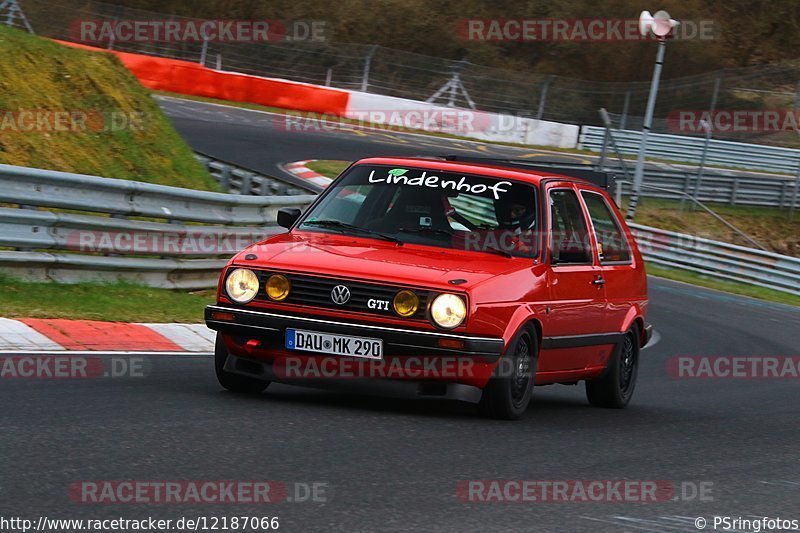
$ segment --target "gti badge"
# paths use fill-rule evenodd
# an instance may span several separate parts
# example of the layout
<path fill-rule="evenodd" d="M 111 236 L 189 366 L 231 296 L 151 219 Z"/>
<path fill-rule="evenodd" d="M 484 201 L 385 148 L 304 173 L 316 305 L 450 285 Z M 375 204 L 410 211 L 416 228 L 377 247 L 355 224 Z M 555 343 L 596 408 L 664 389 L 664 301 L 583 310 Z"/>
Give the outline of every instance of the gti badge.
<path fill-rule="evenodd" d="M 333 302 L 339 305 L 343 305 L 349 301 L 351 295 L 349 288 L 343 285 L 337 285 L 332 289 L 331 293 L 331 297 Z"/>

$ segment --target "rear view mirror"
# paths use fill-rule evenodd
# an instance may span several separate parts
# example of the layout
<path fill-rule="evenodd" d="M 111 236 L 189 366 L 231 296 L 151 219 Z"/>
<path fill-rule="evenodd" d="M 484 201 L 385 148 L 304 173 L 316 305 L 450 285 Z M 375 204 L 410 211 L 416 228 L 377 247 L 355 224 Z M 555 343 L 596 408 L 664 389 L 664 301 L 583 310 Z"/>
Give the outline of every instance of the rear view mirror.
<path fill-rule="evenodd" d="M 278 225 L 287 229 L 290 229 L 299 218 L 301 214 L 301 210 L 297 208 L 285 208 L 287 207 L 278 209 L 277 217 L 277 221 Z"/>

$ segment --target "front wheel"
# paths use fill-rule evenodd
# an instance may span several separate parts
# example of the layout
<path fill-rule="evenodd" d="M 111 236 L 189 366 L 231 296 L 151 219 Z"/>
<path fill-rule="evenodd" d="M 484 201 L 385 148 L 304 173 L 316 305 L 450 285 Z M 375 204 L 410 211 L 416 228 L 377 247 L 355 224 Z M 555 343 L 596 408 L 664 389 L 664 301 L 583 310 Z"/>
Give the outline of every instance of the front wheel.
<path fill-rule="evenodd" d="M 531 328 L 525 328 L 517 334 L 510 344 L 508 351 L 498 365 L 493 376 L 485 388 L 479 406 L 482 413 L 488 417 L 507 420 L 515 420 L 521 418 L 527 410 L 531 400 L 538 360 L 538 342 L 535 330 Z"/>
<path fill-rule="evenodd" d="M 215 372 L 220 385 L 226 389 L 233 392 L 249 394 L 257 394 L 263 392 L 268 386 L 270 382 L 236 374 L 224 370 L 224 366 L 227 359 L 228 353 L 223 341 L 220 333 L 216 335 L 215 352 Z"/>
<path fill-rule="evenodd" d="M 634 325 L 626 334 L 623 340 L 616 348 L 610 359 L 605 372 L 601 377 L 586 381 L 586 392 L 588 401 L 594 406 L 620 409 L 626 407 L 632 398 L 636 383 L 639 363 L 639 336 L 638 327 Z"/>

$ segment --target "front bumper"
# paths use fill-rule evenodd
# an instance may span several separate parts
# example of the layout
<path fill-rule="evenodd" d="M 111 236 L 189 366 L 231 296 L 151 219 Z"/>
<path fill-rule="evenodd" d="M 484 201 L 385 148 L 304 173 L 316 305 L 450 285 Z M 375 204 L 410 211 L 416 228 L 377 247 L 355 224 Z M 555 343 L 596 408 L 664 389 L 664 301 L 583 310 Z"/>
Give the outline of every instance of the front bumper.
<path fill-rule="evenodd" d="M 214 305 L 208 305 L 205 310 L 205 322 L 210 329 L 242 338 L 261 340 L 265 349 L 283 350 L 286 327 L 346 335 L 379 338 L 384 340 L 384 354 L 388 357 L 419 356 L 457 356 L 478 358 L 487 363 L 495 363 L 500 357 L 504 348 L 504 341 L 500 338 L 482 337 L 432 331 L 420 331 L 391 326 L 349 323 L 341 321 L 284 314 Z M 439 345 L 440 340 L 460 341 L 464 346 L 458 349 L 446 348 Z M 234 320 L 217 320 L 212 315 L 216 312 L 230 313 L 234 315 Z"/>

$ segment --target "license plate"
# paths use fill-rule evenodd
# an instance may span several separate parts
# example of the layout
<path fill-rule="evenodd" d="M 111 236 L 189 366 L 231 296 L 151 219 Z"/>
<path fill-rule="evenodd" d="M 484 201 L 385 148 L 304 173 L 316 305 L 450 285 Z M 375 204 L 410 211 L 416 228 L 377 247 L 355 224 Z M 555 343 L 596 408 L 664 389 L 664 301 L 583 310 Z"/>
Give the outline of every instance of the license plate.
<path fill-rule="evenodd" d="M 370 359 L 382 359 L 383 353 L 383 339 L 367 338 L 293 329 L 287 328 L 285 342 L 286 349 L 299 350 Z"/>

